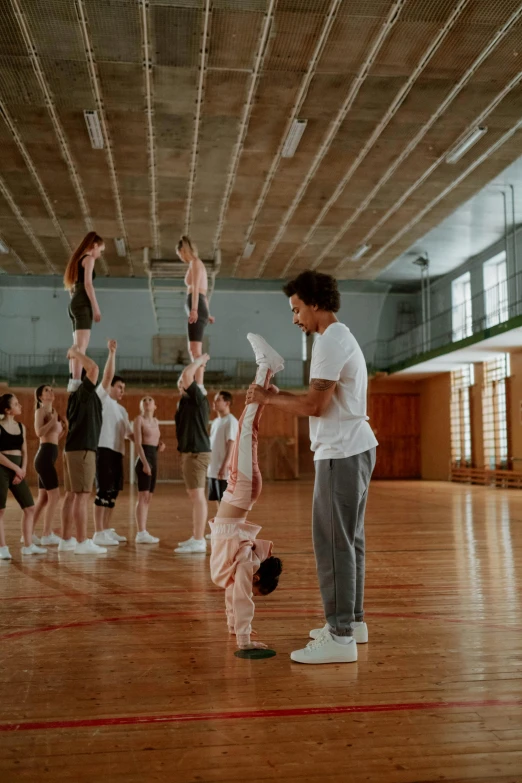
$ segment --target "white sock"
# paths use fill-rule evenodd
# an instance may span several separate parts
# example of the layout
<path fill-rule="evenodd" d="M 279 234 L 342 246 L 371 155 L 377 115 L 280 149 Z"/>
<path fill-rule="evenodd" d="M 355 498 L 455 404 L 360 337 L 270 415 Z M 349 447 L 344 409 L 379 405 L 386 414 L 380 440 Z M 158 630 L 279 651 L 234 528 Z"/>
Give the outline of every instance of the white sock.
<path fill-rule="evenodd" d="M 331 635 L 334 641 L 340 644 L 342 644 L 346 645 L 352 642 L 354 637 L 350 636 L 338 636 L 330 632 Z"/>

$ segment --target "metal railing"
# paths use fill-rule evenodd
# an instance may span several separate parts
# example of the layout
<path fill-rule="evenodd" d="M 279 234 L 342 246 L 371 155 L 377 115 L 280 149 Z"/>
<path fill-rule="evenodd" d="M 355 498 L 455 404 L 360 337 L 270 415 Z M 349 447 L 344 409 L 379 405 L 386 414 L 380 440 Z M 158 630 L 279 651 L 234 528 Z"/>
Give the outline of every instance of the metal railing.
<path fill-rule="evenodd" d="M 37 386 L 42 383 L 65 386 L 69 376 L 69 368 L 64 351 L 54 350 L 48 354 L 14 354 L 10 355 L 0 351 L 0 378 L 12 386 Z M 183 368 L 183 364 L 160 365 L 154 364 L 151 359 L 143 357 L 117 355 L 117 371 L 128 384 L 135 386 L 174 387 Z M 254 361 L 238 358 L 224 358 L 216 357 L 209 361 L 205 374 L 205 384 L 210 387 L 222 386 L 226 388 L 244 388 L 249 386 L 255 377 L 256 365 Z M 285 369 L 276 376 L 277 385 L 283 388 L 302 388 L 308 381 L 304 379 L 304 362 L 299 359 L 290 359 L 285 361 Z M 94 359 L 102 371 L 107 357 L 106 351 L 89 351 L 89 356 Z"/>
<path fill-rule="evenodd" d="M 488 331 L 522 314 L 522 297 L 518 292 L 522 292 L 522 272 L 506 281 L 477 294 L 467 302 L 434 314 L 427 322 L 389 340 L 378 340 L 364 346 L 364 351 L 370 372 L 386 371 L 406 363 L 413 363 L 417 358 L 420 362 L 430 352 L 459 347 L 461 341 L 488 336 Z"/>

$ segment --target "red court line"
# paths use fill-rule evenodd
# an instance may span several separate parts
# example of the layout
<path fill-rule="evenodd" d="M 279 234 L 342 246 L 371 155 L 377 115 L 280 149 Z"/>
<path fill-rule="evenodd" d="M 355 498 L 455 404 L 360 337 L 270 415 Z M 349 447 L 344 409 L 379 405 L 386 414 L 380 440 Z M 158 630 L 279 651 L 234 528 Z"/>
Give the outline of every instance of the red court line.
<path fill-rule="evenodd" d="M 381 712 L 410 711 L 421 711 L 462 708 L 467 709 L 473 708 L 522 706 L 522 699 L 491 699 L 487 700 L 420 702 L 386 704 L 328 706 L 323 707 L 281 708 L 242 711 L 195 713 L 184 713 L 156 715 L 127 716 L 46 721 L 28 721 L 0 724 L 0 730 L 5 732 L 116 726 L 131 725 L 142 725 L 162 723 L 182 723 L 204 721 L 214 721 L 268 718 L 285 718 Z"/>
<path fill-rule="evenodd" d="M 192 619 L 197 619 L 201 617 L 222 616 L 224 610 L 217 609 L 213 610 L 187 610 L 151 613 L 140 615 L 129 615 L 110 617 L 105 617 L 89 620 L 58 624 L 20 630 L 1 635 L 0 641 L 25 637 L 30 635 L 74 628 L 87 627 L 105 623 L 136 622 L 161 619 L 172 617 L 182 617 Z M 508 631 L 521 632 L 520 626 L 511 625 L 493 624 L 486 621 L 477 621 L 452 618 L 448 618 L 442 615 L 369 611 L 365 616 L 372 617 L 407 619 L 454 623 L 477 627 L 484 627 Z M 273 615 L 302 616 L 320 616 L 321 609 L 275 608 L 257 610 L 258 615 L 267 616 Z"/>

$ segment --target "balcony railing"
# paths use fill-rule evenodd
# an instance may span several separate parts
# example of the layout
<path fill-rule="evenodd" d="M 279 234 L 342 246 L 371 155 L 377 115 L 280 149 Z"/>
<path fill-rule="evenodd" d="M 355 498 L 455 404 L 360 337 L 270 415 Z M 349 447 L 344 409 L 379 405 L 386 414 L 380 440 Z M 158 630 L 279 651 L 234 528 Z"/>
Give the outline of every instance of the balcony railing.
<path fill-rule="evenodd" d="M 65 386 L 69 375 L 69 367 L 65 358 L 66 348 L 62 351 L 53 351 L 47 355 L 39 354 L 16 354 L 10 355 L 0 351 L 0 378 L 12 386 L 37 386 L 42 383 L 50 383 Z M 135 386 L 174 387 L 184 365 L 156 365 L 149 358 L 117 355 L 117 371 L 127 383 Z M 256 368 L 255 362 L 247 359 L 218 357 L 210 359 L 205 374 L 205 383 L 210 387 L 222 386 L 226 388 L 244 388 L 251 384 L 255 376 Z M 299 359 L 290 359 L 285 361 L 285 369 L 277 375 L 277 385 L 282 388 L 300 388 L 305 385 L 304 372 L 304 362 Z M 89 356 L 94 359 L 102 371 L 108 353 L 100 351 L 89 351 Z"/>
<path fill-rule="evenodd" d="M 378 340 L 364 347 L 364 351 L 370 371 L 392 371 L 407 365 L 417 363 L 435 353 L 445 353 L 464 345 L 483 339 L 501 330 L 513 328 L 519 324 L 510 322 L 522 315 L 522 273 L 518 273 L 518 279 L 514 276 L 496 286 L 481 292 L 465 303 L 434 314 L 429 321 L 389 340 Z"/>

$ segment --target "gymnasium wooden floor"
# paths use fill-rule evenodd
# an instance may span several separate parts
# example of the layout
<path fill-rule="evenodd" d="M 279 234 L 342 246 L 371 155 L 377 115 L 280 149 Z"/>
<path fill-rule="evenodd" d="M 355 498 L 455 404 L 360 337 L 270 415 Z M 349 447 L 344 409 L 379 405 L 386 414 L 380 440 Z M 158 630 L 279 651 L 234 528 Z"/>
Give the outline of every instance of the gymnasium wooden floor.
<path fill-rule="evenodd" d="M 398 783 L 438 781 L 522 782 L 522 492 L 433 483 L 372 483 L 367 520 L 368 559 L 366 605 L 371 643 L 360 647 L 358 664 L 314 667 L 291 663 L 288 652 L 306 643 L 309 629 L 323 624 L 310 536 L 311 482 L 267 484 L 252 517 L 264 525 L 264 536 L 273 539 L 286 567 L 278 591 L 257 601 L 255 626 L 261 639 L 277 650 L 277 657 L 262 662 L 237 659 L 224 622 L 223 594 L 209 583 L 208 556 L 174 556 L 173 546 L 188 535 L 188 505 L 181 485 L 161 485 L 152 507 L 150 530 L 162 536 L 159 546 L 121 545 L 102 557 L 75 557 L 72 553 L 20 560 L 18 510 L 9 505 L 7 530 L 14 561 L 0 562 L 1 604 L 0 780 L 4 783 L 27 781 L 109 782 L 190 781 L 332 781 Z M 134 539 L 127 492 L 117 507 L 116 527 Z"/>

